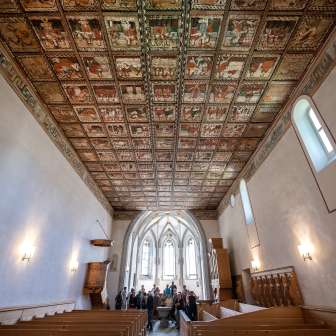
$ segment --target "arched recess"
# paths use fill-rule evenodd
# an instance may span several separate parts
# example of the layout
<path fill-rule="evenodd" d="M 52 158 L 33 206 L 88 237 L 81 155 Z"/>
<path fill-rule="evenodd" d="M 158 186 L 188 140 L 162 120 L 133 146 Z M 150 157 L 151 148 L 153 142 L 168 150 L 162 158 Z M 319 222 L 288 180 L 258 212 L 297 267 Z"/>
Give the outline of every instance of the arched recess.
<path fill-rule="evenodd" d="M 182 286 L 185 276 L 185 241 L 186 237 L 193 237 L 196 243 L 198 261 L 198 278 L 197 278 L 199 289 L 198 295 L 203 299 L 207 299 L 211 297 L 211 291 L 210 287 L 207 240 L 203 229 L 199 221 L 188 210 L 167 211 L 144 211 L 140 213 L 128 227 L 124 240 L 119 282 L 119 288 L 125 286 L 129 288 L 135 287 L 140 288 L 139 277 L 139 255 L 144 238 L 151 232 L 156 245 L 155 248 L 156 272 L 155 277 L 150 279 L 151 284 L 157 284 L 162 288 L 167 281 L 162 279 L 162 245 L 166 234 L 171 232 L 176 250 L 176 270 L 179 275 L 176 280 L 179 287 Z"/>

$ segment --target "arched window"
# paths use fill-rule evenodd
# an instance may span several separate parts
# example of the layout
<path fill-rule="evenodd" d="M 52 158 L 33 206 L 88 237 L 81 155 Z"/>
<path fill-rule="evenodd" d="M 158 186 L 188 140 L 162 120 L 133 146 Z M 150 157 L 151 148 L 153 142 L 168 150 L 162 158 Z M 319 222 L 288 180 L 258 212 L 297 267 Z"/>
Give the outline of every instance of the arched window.
<path fill-rule="evenodd" d="M 141 275 L 144 276 L 149 277 L 150 275 L 150 258 L 151 246 L 149 241 L 147 240 L 146 239 L 143 243 L 142 250 L 141 269 Z"/>
<path fill-rule="evenodd" d="M 293 119 L 294 125 L 297 130 L 306 150 L 315 169 L 318 172 L 322 170 L 330 164 L 336 157 L 335 144 L 329 134 L 316 108 L 309 98 L 303 97 L 296 102 L 293 111 Z"/>
<path fill-rule="evenodd" d="M 187 278 L 192 279 L 197 279 L 197 275 L 196 256 L 196 244 L 194 239 L 192 238 L 190 238 L 187 243 L 186 250 L 186 268 Z"/>
<path fill-rule="evenodd" d="M 172 239 L 168 239 L 164 241 L 163 246 L 163 278 L 166 279 L 174 279 L 176 274 L 175 269 L 175 245 L 173 240 Z"/>
<path fill-rule="evenodd" d="M 249 225 L 254 223 L 254 220 L 252 208 L 248 192 L 246 183 L 244 179 L 243 178 L 240 182 L 240 191 L 243 207 L 245 218 L 246 224 Z"/>

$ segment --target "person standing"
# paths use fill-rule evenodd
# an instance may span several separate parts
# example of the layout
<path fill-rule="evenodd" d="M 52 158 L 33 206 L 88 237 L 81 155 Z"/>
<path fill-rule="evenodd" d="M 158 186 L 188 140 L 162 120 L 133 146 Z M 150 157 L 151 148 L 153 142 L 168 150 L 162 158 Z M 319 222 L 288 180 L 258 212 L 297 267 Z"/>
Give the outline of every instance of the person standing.
<path fill-rule="evenodd" d="M 151 290 L 148 294 L 147 301 L 147 305 L 146 303 L 147 308 L 148 318 L 148 323 L 147 328 L 151 331 L 153 330 L 153 326 L 152 322 L 153 318 L 154 300 Z"/>
<path fill-rule="evenodd" d="M 126 310 L 127 308 L 128 295 L 127 294 L 127 287 L 124 287 L 122 293 L 121 291 L 122 301 L 122 309 Z"/>
<path fill-rule="evenodd" d="M 136 307 L 137 309 L 141 309 L 142 294 L 140 290 L 136 296 Z"/>
<path fill-rule="evenodd" d="M 178 293 L 174 301 L 175 311 L 176 328 L 179 329 L 180 327 L 180 311 L 183 310 L 184 310 L 184 301 L 181 292 L 178 292 Z"/>
<path fill-rule="evenodd" d="M 188 295 L 188 300 L 187 313 L 190 320 L 195 321 L 197 320 L 197 311 L 196 296 L 193 291 L 191 291 L 189 297 Z"/>
<path fill-rule="evenodd" d="M 135 293 L 135 289 L 133 288 L 132 288 L 130 293 L 129 296 L 129 303 L 128 301 L 129 308 L 135 309 L 137 306 L 137 301 Z"/>
<path fill-rule="evenodd" d="M 171 294 L 171 290 L 168 284 L 167 284 L 165 289 L 164 290 L 164 295 L 165 297 L 169 297 Z"/>
<path fill-rule="evenodd" d="M 122 304 L 122 298 L 121 291 L 119 291 L 119 292 L 115 298 L 115 309 L 117 310 L 121 310 Z"/>

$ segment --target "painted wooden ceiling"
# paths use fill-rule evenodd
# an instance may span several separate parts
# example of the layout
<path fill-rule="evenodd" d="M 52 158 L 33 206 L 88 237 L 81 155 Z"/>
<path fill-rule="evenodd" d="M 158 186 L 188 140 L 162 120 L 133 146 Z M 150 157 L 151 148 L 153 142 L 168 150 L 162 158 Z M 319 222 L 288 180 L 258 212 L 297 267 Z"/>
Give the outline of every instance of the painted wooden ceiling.
<path fill-rule="evenodd" d="M 171 0 L 1 0 L 0 5 L 0 29 L 1 37 L 49 110 L 112 205 L 115 209 L 176 208 L 199 209 L 215 209 L 251 155 L 311 63 L 335 24 L 336 0 Z"/>

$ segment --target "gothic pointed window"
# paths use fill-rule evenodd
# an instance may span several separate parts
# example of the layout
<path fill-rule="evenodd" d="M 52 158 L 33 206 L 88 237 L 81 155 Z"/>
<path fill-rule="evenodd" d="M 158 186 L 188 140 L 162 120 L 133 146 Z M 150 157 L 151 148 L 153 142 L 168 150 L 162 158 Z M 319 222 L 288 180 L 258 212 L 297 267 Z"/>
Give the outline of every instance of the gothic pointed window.
<path fill-rule="evenodd" d="M 186 268 L 187 278 L 193 280 L 193 279 L 197 279 L 197 275 L 196 256 L 196 244 L 194 239 L 190 238 L 187 243 L 186 250 Z"/>
<path fill-rule="evenodd" d="M 171 239 L 166 239 L 163 244 L 163 254 L 162 252 L 163 258 L 163 278 L 166 279 L 174 279 L 175 277 L 176 272 L 175 267 L 175 245 L 173 240 Z"/>
<path fill-rule="evenodd" d="M 150 274 L 150 242 L 147 240 L 145 240 L 143 244 L 142 251 L 141 270 L 141 275 L 143 276 L 147 276 L 147 278 Z"/>

